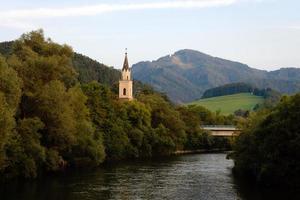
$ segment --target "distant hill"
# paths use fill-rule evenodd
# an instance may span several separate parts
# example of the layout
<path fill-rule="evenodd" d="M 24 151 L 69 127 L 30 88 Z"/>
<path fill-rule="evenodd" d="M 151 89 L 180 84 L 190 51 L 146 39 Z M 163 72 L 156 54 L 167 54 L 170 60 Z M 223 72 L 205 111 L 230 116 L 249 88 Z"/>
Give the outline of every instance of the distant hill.
<path fill-rule="evenodd" d="M 265 71 L 252 68 L 244 64 L 215 57 L 193 50 L 186 49 L 175 52 L 173 55 L 164 56 L 154 61 L 139 62 L 133 66 L 133 74 L 134 78 L 151 85 L 156 89 L 162 92 L 165 92 L 172 101 L 179 103 L 192 101 L 201 97 L 205 90 L 230 83 L 241 82 L 248 83 L 258 88 L 272 88 L 281 92 L 290 94 L 300 91 L 300 69 L 294 68 L 285 68 L 270 72 Z"/>
<path fill-rule="evenodd" d="M 79 74 L 78 80 L 82 83 L 87 83 L 94 80 L 106 85 L 110 85 L 111 86 L 119 80 L 120 76 L 120 71 L 111 67 L 109 67 L 94 60 L 88 57 L 78 53 L 74 53 L 73 60 L 72 58 L 73 65 L 75 69 Z M 0 45 L 0 54 L 7 56 L 12 52 L 13 41 L 9 41 L 11 42 L 1 42 Z"/>
<path fill-rule="evenodd" d="M 4 55 L 5 56 L 9 55 L 11 53 L 12 49 L 13 42 L 12 41 L 8 41 L 6 42 L 1 42 L 0 45 L 0 54 Z"/>
<path fill-rule="evenodd" d="M 261 104 L 264 102 L 264 98 L 259 96 L 252 95 L 251 93 L 240 93 L 238 94 L 230 95 L 215 97 L 210 98 L 202 99 L 189 103 L 188 105 L 194 105 L 192 104 L 200 105 L 212 111 L 220 111 L 222 115 L 223 114 L 227 115 L 228 114 L 233 114 L 235 111 L 240 110 L 254 110 L 252 109 L 256 107 L 256 105 Z"/>

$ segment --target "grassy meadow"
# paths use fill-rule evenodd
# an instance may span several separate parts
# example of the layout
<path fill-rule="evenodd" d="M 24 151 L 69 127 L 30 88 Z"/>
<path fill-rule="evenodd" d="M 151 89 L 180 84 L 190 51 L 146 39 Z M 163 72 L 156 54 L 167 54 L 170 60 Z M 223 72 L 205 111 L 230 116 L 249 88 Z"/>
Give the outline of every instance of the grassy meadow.
<path fill-rule="evenodd" d="M 249 110 L 253 109 L 256 104 L 258 104 L 263 103 L 264 99 L 261 97 L 253 95 L 250 93 L 242 93 L 238 94 L 230 95 L 201 99 L 187 104 L 188 105 L 196 104 L 207 108 L 208 109 L 212 111 L 215 111 L 220 110 L 222 114 L 228 115 L 234 113 L 234 111 L 239 110 L 237 109 Z"/>

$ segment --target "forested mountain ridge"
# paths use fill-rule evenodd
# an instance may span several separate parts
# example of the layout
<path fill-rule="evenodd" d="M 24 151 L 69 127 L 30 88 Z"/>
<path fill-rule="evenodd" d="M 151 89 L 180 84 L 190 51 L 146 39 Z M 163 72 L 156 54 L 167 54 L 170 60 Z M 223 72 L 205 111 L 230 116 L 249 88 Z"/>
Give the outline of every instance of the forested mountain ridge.
<path fill-rule="evenodd" d="M 115 83 L 117 83 L 120 77 L 120 71 L 111 67 L 109 67 L 96 61 L 88 57 L 78 53 L 74 53 L 72 60 L 75 70 L 79 73 L 79 77 L 78 78 L 81 83 L 86 83 L 90 82 L 94 80 L 99 82 L 100 83 L 112 86 Z"/>
<path fill-rule="evenodd" d="M 78 74 L 78 80 L 82 83 L 87 83 L 93 81 L 98 81 L 99 83 L 111 86 L 115 83 L 117 83 L 120 77 L 120 71 L 111 67 L 109 67 L 90 58 L 86 56 L 79 53 L 74 52 L 73 55 L 72 60 L 73 66 L 77 72 Z M 10 42 L 0 42 L 0 54 L 7 56 L 12 52 L 13 45 L 13 41 L 8 41 Z"/>
<path fill-rule="evenodd" d="M 188 102 L 200 98 L 205 90 L 215 87 L 230 83 L 239 82 L 249 83 L 258 88 L 264 88 L 268 87 L 277 90 L 281 92 L 291 94 L 300 91 L 300 69 L 294 68 L 284 68 L 274 71 L 269 72 L 264 70 L 260 70 L 252 68 L 244 64 L 211 56 L 194 50 L 185 49 L 175 52 L 174 54 L 163 57 L 151 62 L 140 62 L 134 65 L 133 66 L 133 76 L 137 79 L 145 83 L 151 84 L 154 88 L 167 94 L 172 101 L 177 102 Z"/>

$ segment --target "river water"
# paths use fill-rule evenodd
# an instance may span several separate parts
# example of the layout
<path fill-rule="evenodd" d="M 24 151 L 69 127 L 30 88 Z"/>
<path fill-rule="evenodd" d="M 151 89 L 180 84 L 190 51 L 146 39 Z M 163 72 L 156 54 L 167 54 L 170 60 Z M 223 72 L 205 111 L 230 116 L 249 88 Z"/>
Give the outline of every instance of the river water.
<path fill-rule="evenodd" d="M 1 186 L 0 193 L 0 199 L 21 200 L 33 200 L 37 199 L 52 200 L 91 200 L 122 199 L 126 200 L 137 199 L 151 199 L 190 200 L 194 199 L 205 200 L 232 200 L 239 199 L 243 200 L 248 199 L 270 199 L 264 197 L 269 194 L 261 194 L 250 188 L 245 189 L 233 178 L 231 170 L 233 166 L 233 160 L 226 160 L 226 153 L 211 153 L 209 154 L 196 154 L 177 156 L 147 161 L 140 161 L 124 162 L 116 164 L 107 164 L 99 169 L 86 171 L 74 172 L 57 176 L 44 178 L 40 180 L 18 183 L 12 183 Z"/>

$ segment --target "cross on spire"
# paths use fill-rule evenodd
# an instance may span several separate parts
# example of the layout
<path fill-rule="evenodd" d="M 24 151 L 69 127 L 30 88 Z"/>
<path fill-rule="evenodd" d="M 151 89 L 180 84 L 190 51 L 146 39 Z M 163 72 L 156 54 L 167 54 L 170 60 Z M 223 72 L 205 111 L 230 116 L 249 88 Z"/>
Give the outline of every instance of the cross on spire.
<path fill-rule="evenodd" d="M 127 55 L 127 48 L 125 48 L 125 57 L 122 70 L 129 70 L 129 67 Z"/>

